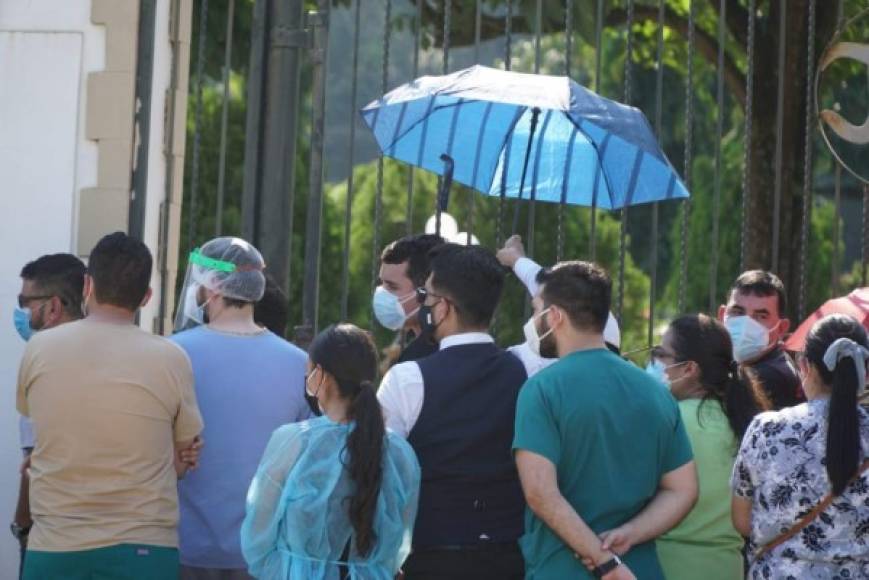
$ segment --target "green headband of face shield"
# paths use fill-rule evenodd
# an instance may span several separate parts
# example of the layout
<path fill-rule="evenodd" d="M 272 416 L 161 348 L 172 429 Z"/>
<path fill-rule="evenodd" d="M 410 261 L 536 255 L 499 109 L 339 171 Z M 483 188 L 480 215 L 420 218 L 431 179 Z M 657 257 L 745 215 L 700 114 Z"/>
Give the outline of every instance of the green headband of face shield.
<path fill-rule="evenodd" d="M 237 266 L 233 263 L 208 257 L 202 254 L 199 248 L 195 248 L 190 254 L 189 259 L 190 263 L 209 269 L 222 272 L 231 273 L 237 271 Z"/>

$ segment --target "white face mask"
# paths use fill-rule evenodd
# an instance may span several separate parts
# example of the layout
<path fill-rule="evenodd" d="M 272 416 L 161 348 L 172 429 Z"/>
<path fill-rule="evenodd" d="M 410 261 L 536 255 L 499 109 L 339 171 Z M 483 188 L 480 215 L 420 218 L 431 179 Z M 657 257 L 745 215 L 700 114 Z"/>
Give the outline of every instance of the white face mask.
<path fill-rule="evenodd" d="M 374 293 L 372 304 L 375 316 L 380 324 L 386 328 L 395 331 L 401 329 L 408 317 L 416 313 L 419 309 L 418 307 L 409 314 L 405 314 L 403 304 L 416 297 L 415 291 L 402 297 L 398 297 L 387 290 L 382 286 L 378 286 Z"/>
<path fill-rule="evenodd" d="M 554 331 L 551 327 L 543 336 L 539 336 L 535 322 L 536 318 L 542 317 L 550 309 L 546 309 L 536 316 L 533 315 L 526 323 L 523 328 L 525 338 L 530 350 L 537 356 L 541 356 L 540 351 L 540 345 L 541 341 Z"/>
<path fill-rule="evenodd" d="M 770 338 L 770 330 L 749 316 L 741 315 L 742 316 L 725 317 L 724 324 L 732 338 L 734 359 L 741 364 L 746 361 L 750 361 L 760 356 L 769 346 Z"/>

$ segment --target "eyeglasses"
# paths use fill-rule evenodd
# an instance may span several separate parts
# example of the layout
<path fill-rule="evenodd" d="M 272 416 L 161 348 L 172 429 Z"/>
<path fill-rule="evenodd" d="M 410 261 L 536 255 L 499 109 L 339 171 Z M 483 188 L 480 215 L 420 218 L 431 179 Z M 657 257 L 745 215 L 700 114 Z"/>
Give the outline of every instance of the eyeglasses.
<path fill-rule="evenodd" d="M 18 304 L 21 309 L 26 308 L 31 302 L 39 300 L 47 300 L 53 298 L 53 295 L 39 295 L 27 296 L 19 294 L 18 297 Z"/>
<path fill-rule="evenodd" d="M 421 305 L 425 304 L 426 300 L 430 296 L 434 298 L 446 299 L 442 296 L 429 291 L 424 287 L 418 287 L 415 292 L 416 292 L 416 296 L 417 302 Z"/>
<path fill-rule="evenodd" d="M 662 346 L 658 345 L 653 347 L 650 351 L 650 359 L 655 360 L 671 360 L 675 361 L 676 357 L 675 353 L 670 352 Z"/>

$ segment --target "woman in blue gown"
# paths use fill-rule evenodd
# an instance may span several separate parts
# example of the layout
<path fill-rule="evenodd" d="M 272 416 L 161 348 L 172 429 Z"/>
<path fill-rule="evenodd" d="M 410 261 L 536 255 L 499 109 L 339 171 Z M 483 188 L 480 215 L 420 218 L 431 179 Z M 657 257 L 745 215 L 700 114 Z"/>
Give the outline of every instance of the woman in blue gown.
<path fill-rule="evenodd" d="M 246 517 L 241 530 L 242 550 L 252 576 L 270 580 L 315 580 L 320 579 L 393 580 L 409 552 L 418 502 L 420 471 L 414 452 L 405 440 L 385 430 L 382 412 L 374 393 L 378 367 L 376 348 L 368 333 L 348 323 L 327 328 L 313 340 L 309 353 L 306 393 L 313 408 L 323 411 L 321 417 L 281 427 L 273 433 L 248 493 Z"/>

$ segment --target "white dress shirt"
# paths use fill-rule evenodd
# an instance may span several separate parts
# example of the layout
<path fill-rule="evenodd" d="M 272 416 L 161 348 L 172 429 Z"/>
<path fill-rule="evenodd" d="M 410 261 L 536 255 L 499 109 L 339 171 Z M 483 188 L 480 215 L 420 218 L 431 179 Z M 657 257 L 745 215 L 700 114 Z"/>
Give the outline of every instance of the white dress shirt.
<path fill-rule="evenodd" d="M 394 366 L 389 370 L 383 379 L 377 394 L 380 403 L 385 412 L 386 426 L 406 439 L 420 416 L 424 398 L 424 381 L 419 365 L 414 361 L 408 361 Z M 529 377 L 551 362 L 534 355 L 524 343 L 507 349 L 522 362 Z M 493 339 L 488 333 L 472 332 L 445 337 L 440 343 L 440 350 L 460 345 L 494 343 Z"/>

